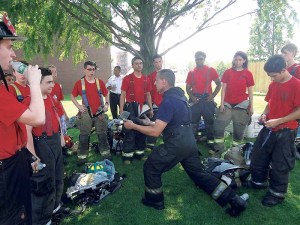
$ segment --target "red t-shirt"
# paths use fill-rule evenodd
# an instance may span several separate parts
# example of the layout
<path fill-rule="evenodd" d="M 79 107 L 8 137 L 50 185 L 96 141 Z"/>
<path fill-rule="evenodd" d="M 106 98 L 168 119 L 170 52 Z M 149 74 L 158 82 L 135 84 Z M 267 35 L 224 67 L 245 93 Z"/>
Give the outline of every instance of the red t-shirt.
<path fill-rule="evenodd" d="M 147 101 L 145 93 L 151 91 L 151 84 L 149 78 L 143 75 L 139 78 L 138 78 L 132 73 L 124 78 L 122 84 L 121 90 L 126 92 L 126 101 L 129 102 L 138 102 L 139 104 L 143 104 Z M 131 99 L 133 98 L 129 95 L 133 92 L 134 92 L 134 99 Z M 130 84 L 130 81 L 133 77 L 133 85 Z"/>
<path fill-rule="evenodd" d="M 155 105 L 159 106 L 161 103 L 163 98 L 162 94 L 158 93 L 155 83 L 157 74 L 157 71 L 153 71 L 152 73 L 148 75 L 148 77 L 150 81 L 151 85 L 151 90 L 152 88 L 151 93 L 152 101 Z"/>
<path fill-rule="evenodd" d="M 300 107 L 300 81 L 293 77 L 290 80 L 284 83 L 273 82 L 269 85 L 269 89 L 265 99 L 268 103 L 269 111 L 268 116 L 267 114 L 268 119 L 275 119 L 287 116 L 294 111 L 298 107 Z M 297 121 L 296 120 L 290 121 L 280 125 L 272 130 L 276 131 L 277 130 L 284 128 L 297 129 L 298 125 Z"/>
<path fill-rule="evenodd" d="M 8 158 L 14 155 L 16 151 L 25 146 L 27 138 L 25 125 L 21 123 L 15 121 L 27 110 L 27 106 L 17 101 L 17 99 L 10 93 L 6 89 L 4 85 L 0 85 L 0 160 Z"/>
<path fill-rule="evenodd" d="M 247 69 L 243 69 L 242 71 L 237 71 L 232 68 L 225 71 L 221 80 L 222 83 L 226 83 L 227 85 L 224 101 L 230 104 L 238 104 L 248 99 L 248 95 L 246 92 L 248 87 L 254 86 L 254 81 L 252 73 Z"/>
<path fill-rule="evenodd" d="M 97 87 L 96 82 L 96 80 L 94 83 L 90 83 L 84 78 L 86 92 L 87 100 L 93 114 L 95 114 L 100 106 L 101 106 L 100 96 L 99 96 Z M 79 94 L 82 98 L 82 87 L 81 80 L 78 80 L 75 84 L 72 91 L 72 95 L 76 98 Z M 103 97 L 107 96 L 108 92 L 103 81 L 99 79 L 100 89 L 102 93 Z M 84 103 L 82 99 L 82 104 L 84 104 Z M 103 99 L 103 101 L 105 101 L 104 97 Z"/>
<path fill-rule="evenodd" d="M 290 75 L 292 75 L 296 78 L 300 80 L 300 65 L 296 63 L 294 64 L 288 68 L 287 69 L 290 74 L 293 70 L 294 70 L 293 74 Z"/>
<path fill-rule="evenodd" d="M 30 100 L 28 104 L 28 99 L 26 99 L 30 97 L 30 88 L 27 84 L 25 87 L 21 85 L 16 82 L 12 83 L 18 88 L 21 93 L 23 97 L 24 98 L 23 103 L 26 102 L 28 106 L 30 104 Z M 17 99 L 17 96 L 16 89 L 11 85 L 9 85 L 9 92 L 12 93 Z"/>
<path fill-rule="evenodd" d="M 55 99 L 58 101 L 60 101 L 64 100 L 64 97 L 61 86 L 60 85 L 60 84 L 55 82 L 54 85 L 53 89 L 52 90 L 51 94 L 54 98 Z"/>
<path fill-rule="evenodd" d="M 209 93 L 210 95 L 212 92 L 212 90 L 211 83 L 219 78 L 219 76 L 217 72 L 214 68 L 210 67 L 209 67 L 205 65 L 206 66 L 204 66 L 200 68 L 194 68 L 194 70 L 189 72 L 186 80 L 186 84 L 190 85 L 192 88 L 192 93 L 197 94 Z"/>
<path fill-rule="evenodd" d="M 60 117 L 63 115 L 63 110 L 60 103 L 55 100 L 51 95 L 48 95 L 46 99 L 44 99 L 45 111 L 45 119 L 46 123 L 43 125 L 38 127 L 34 127 L 32 128 L 32 132 L 34 135 L 35 136 L 40 136 L 44 133 L 43 132 L 47 133 L 47 136 L 50 136 L 54 134 L 52 133 L 57 133 L 60 129 L 59 124 L 59 120 L 58 122 L 57 116 Z"/>

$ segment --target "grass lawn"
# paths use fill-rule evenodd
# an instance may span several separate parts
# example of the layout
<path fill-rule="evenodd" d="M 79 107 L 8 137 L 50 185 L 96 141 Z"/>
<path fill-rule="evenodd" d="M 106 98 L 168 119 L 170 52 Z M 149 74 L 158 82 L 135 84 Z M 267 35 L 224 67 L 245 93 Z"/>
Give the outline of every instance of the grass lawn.
<path fill-rule="evenodd" d="M 273 208 L 263 207 L 260 202 L 266 190 L 254 190 L 246 188 L 241 188 L 236 191 L 241 194 L 247 192 L 250 196 L 248 208 L 239 218 L 233 218 L 225 214 L 223 209 L 216 204 L 209 196 L 200 189 L 196 188 L 193 183 L 186 174 L 180 164 L 162 176 L 165 196 L 165 203 L 166 209 L 160 211 L 141 205 L 140 200 L 144 193 L 143 172 L 143 162 L 135 161 L 129 166 L 123 166 L 120 155 L 113 158 L 115 166 L 119 173 L 127 175 L 120 190 L 108 197 L 98 204 L 89 205 L 84 213 L 79 216 L 66 218 L 61 224 L 88 225 L 97 225 L 101 224 L 114 225 L 159 225 L 175 224 L 186 225 L 263 225 L 294 225 L 299 224 L 300 218 L 300 190 L 299 161 L 296 162 L 296 166 L 291 173 L 290 182 L 285 202 Z M 83 169 L 76 166 L 76 157 L 71 155 L 68 159 L 68 163 L 65 168 L 68 177 L 75 171 L 80 171 Z M 256 114 L 261 114 L 265 106 L 264 96 L 255 96 L 254 105 Z M 77 113 L 77 111 L 67 96 L 63 103 L 70 117 Z M 101 157 L 92 151 L 89 157 L 90 162 L 100 161 Z M 199 144 L 199 149 L 204 156 L 208 156 L 206 145 Z M 74 129 L 70 129 L 69 134 L 73 136 L 75 141 L 78 140 L 78 130 Z M 96 140 L 95 134 L 91 136 L 92 141 Z"/>

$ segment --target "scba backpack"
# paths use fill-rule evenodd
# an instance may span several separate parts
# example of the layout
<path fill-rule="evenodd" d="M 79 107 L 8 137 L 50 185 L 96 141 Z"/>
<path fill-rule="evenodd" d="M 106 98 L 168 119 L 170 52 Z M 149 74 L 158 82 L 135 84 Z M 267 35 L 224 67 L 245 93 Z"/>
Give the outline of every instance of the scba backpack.
<path fill-rule="evenodd" d="M 123 142 L 124 134 L 122 130 L 123 124 L 123 120 L 119 119 L 114 119 L 108 123 L 108 129 L 107 131 L 108 141 L 111 149 L 112 150 L 110 151 L 116 155 L 122 154 L 121 153 L 123 149 Z"/>
<path fill-rule="evenodd" d="M 232 164 L 240 166 L 244 168 L 249 168 L 251 163 L 251 155 L 253 148 L 254 144 L 252 142 L 248 142 L 248 143 L 243 144 L 233 147 L 225 152 L 224 156 L 224 160 L 225 159 L 231 162 Z"/>
<path fill-rule="evenodd" d="M 114 164 L 109 160 L 105 159 L 104 161 L 88 164 L 87 163 L 86 173 L 75 173 L 70 180 L 70 183 L 66 193 L 67 197 L 74 203 L 83 204 L 94 203 L 98 203 L 107 196 L 112 193 L 118 190 L 121 186 L 121 182 L 125 176 L 120 176 L 115 170 Z"/>
<path fill-rule="evenodd" d="M 241 187 L 243 183 L 244 182 L 248 180 L 250 175 L 250 171 L 241 166 L 235 165 L 231 162 L 227 160 L 211 157 L 204 159 L 203 163 L 205 171 L 220 179 L 226 183 L 229 186 L 234 189 L 238 187 Z"/>

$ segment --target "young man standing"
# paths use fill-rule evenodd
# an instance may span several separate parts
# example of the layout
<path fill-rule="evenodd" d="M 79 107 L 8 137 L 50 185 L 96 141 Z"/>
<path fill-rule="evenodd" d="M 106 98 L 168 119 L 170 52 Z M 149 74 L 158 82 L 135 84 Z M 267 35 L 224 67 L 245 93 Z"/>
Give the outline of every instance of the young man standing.
<path fill-rule="evenodd" d="M 294 77 L 290 75 L 286 68 L 286 60 L 280 55 L 275 55 L 268 59 L 264 67 L 264 69 L 272 80 L 267 94 L 265 99 L 268 103 L 259 120 L 264 123 L 264 127 L 260 132 L 255 142 L 251 157 L 251 166 L 250 168 L 252 180 L 246 185 L 257 188 L 266 188 L 269 180 L 269 189 L 262 201 L 262 205 L 270 207 L 275 206 L 283 201 L 287 192 L 289 173 L 293 168 L 295 164 L 295 131 L 298 126 L 297 119 L 300 119 L 300 81 Z M 272 171 L 270 174 L 270 163 L 272 166 Z M 268 180 L 269 174 L 271 178 Z"/>
<path fill-rule="evenodd" d="M 154 71 L 148 75 L 148 77 L 150 81 L 152 90 L 150 91 L 153 105 L 153 109 L 155 107 L 157 110 L 162 100 L 162 95 L 158 92 L 155 83 L 157 74 L 162 68 L 162 62 L 163 64 L 162 57 L 159 55 L 157 54 L 153 56 L 153 61 Z M 147 147 L 151 149 L 153 149 L 153 148 L 155 145 L 157 138 L 149 136 L 147 136 Z M 154 114 L 152 118 L 151 117 L 151 121 L 155 121 L 156 117 L 156 112 L 154 112 Z"/>
<path fill-rule="evenodd" d="M 41 78 L 41 73 L 37 66 L 28 66 L 27 74 L 28 80 L 31 84 L 30 89 L 31 101 L 29 107 L 21 103 L 6 89 L 5 85 L 0 85 L 0 191 L 0 225 L 23 224 L 21 223 L 31 224 L 31 205 L 29 185 L 30 165 L 27 156 L 26 142 L 27 138 L 26 133 L 25 124 L 34 126 L 38 126 L 45 123 L 45 112 L 41 92 L 39 85 Z M 4 75 L 3 70 L 9 70 L 11 61 L 16 57 L 13 47 L 13 41 L 22 38 L 16 35 L 15 30 L 8 18 L 6 13 L 0 14 L 0 71 L 1 79 L 4 80 Z M 33 163 L 31 168 L 36 170 L 37 163 Z"/>
<path fill-rule="evenodd" d="M 300 79 L 300 65 L 297 63 L 296 63 L 294 59 L 297 54 L 298 50 L 296 45 L 291 43 L 287 44 L 281 49 L 281 52 L 287 63 L 287 69 L 289 73 L 293 76 L 298 79 Z M 300 149 L 297 149 L 296 154 L 296 159 L 300 160 Z M 300 128 L 298 128 L 297 135 L 298 137 L 300 134 Z M 299 121 L 298 122 L 299 124 Z"/>
<path fill-rule="evenodd" d="M 118 117 L 118 106 L 120 106 L 120 101 L 121 89 L 123 78 L 123 76 L 121 76 L 121 67 L 119 66 L 115 66 L 114 71 L 114 75 L 111 76 L 106 84 L 107 89 L 110 90 L 110 95 L 109 93 L 110 99 L 110 108 L 112 115 L 113 119 L 117 119 Z"/>
<path fill-rule="evenodd" d="M 300 65 L 297 63 L 296 63 L 294 59 L 297 54 L 298 50 L 296 45 L 291 43 L 290 44 L 286 44 L 283 48 L 282 46 L 281 52 L 286 61 L 287 65 L 287 69 L 290 74 L 298 79 L 300 79 Z"/>
<path fill-rule="evenodd" d="M 103 81 L 95 77 L 95 72 L 97 68 L 96 63 L 91 61 L 86 61 L 84 64 L 84 70 L 83 68 L 84 77 L 76 82 L 73 88 L 71 95 L 71 99 L 74 104 L 79 110 L 80 118 L 78 121 L 78 125 L 80 132 L 79 138 L 78 157 L 78 165 L 82 165 L 87 162 L 88 153 L 89 149 L 89 141 L 92 127 L 95 126 L 96 132 L 98 139 L 98 144 L 100 151 L 101 156 L 105 158 L 111 158 L 110 149 L 107 138 L 107 121 L 104 113 L 107 112 L 109 104 L 109 97 L 108 92 Z M 82 104 L 79 104 L 76 98 L 79 94 L 82 98 Z M 106 99 L 104 101 L 103 95 Z"/>
<path fill-rule="evenodd" d="M 63 114 L 63 110 L 58 102 L 50 94 L 54 85 L 53 77 L 51 71 L 45 68 L 41 68 L 42 76 L 40 87 L 44 101 L 45 109 L 46 122 L 44 125 L 36 127 L 26 126 L 27 130 L 28 138 L 27 148 L 39 158 L 42 163 L 43 163 L 47 166 L 31 176 L 32 210 L 32 216 L 33 224 L 40 225 L 51 224 L 51 220 L 52 214 L 62 209 L 60 202 L 63 191 L 63 162 L 62 147 L 64 144 L 61 137 L 60 118 Z"/>
<path fill-rule="evenodd" d="M 150 117 L 154 116 L 153 115 L 152 102 L 150 93 L 151 89 L 151 85 L 148 78 L 142 74 L 143 64 L 143 60 L 139 57 L 134 57 L 131 62 L 134 72 L 124 78 L 121 89 L 122 90 L 120 100 L 120 115 L 124 111 L 130 111 L 130 119 L 133 119 L 139 117 L 139 113 L 146 102 L 150 108 Z M 122 156 L 124 164 L 130 164 L 134 157 L 140 160 L 145 160 L 146 158 L 144 152 L 146 145 L 146 137 L 144 134 L 130 130 L 124 129 L 125 136 L 123 143 L 123 149 Z"/>
<path fill-rule="evenodd" d="M 193 71 L 189 71 L 186 81 L 186 91 L 189 96 L 190 100 L 193 104 L 191 108 L 192 114 L 192 120 L 193 132 L 196 138 L 198 131 L 199 122 L 202 116 L 203 117 L 206 129 L 207 143 L 211 145 L 214 143 L 213 127 L 215 115 L 215 108 L 214 97 L 217 95 L 221 88 L 221 83 L 217 72 L 214 68 L 204 65 L 206 55 L 203 51 L 199 51 L 195 53 L 195 58 L 196 66 Z M 214 81 L 216 85 L 215 89 L 212 93 L 212 81 Z"/>
<path fill-rule="evenodd" d="M 170 69 L 163 69 L 158 72 L 156 80 L 156 85 L 158 92 L 163 94 L 163 100 L 158 111 L 155 122 L 148 120 L 144 121 L 144 126 L 138 125 L 129 120 L 124 122 L 124 126 L 128 129 L 132 129 L 148 135 L 158 137 L 162 132 L 164 143 L 156 147 L 149 156 L 144 165 L 145 197 L 141 199 L 143 204 L 157 209 L 164 209 L 164 196 L 162 182 L 162 174 L 168 171 L 180 163 L 186 172 L 198 187 L 203 189 L 207 193 L 222 207 L 228 204 L 232 207 L 228 211 L 231 216 L 237 216 L 246 209 L 247 202 L 239 196 L 224 182 L 218 179 L 212 175 L 204 171 L 200 161 L 198 148 L 192 133 L 190 111 L 183 90 L 174 86 L 175 82 L 175 74 Z"/>
<path fill-rule="evenodd" d="M 51 94 L 55 100 L 59 102 L 60 103 L 62 108 L 64 112 L 60 119 L 61 121 L 62 131 L 65 136 L 67 133 L 66 120 L 68 120 L 68 117 L 61 101 L 64 100 L 64 96 L 62 90 L 62 85 L 54 81 L 58 80 L 57 79 L 57 68 L 53 65 L 49 65 L 48 67 L 52 73 L 53 78 L 54 82 L 54 86 L 52 90 Z"/>

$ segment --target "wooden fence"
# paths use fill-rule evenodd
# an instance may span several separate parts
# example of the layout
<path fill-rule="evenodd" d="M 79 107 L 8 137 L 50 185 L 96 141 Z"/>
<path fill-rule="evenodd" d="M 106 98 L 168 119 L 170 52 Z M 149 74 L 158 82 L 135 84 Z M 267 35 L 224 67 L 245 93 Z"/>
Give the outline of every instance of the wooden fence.
<path fill-rule="evenodd" d="M 248 66 L 248 68 L 252 73 L 254 78 L 255 84 L 254 88 L 254 92 L 267 93 L 269 84 L 270 84 L 271 79 L 269 78 L 263 68 L 265 63 L 266 62 L 250 62 Z"/>

